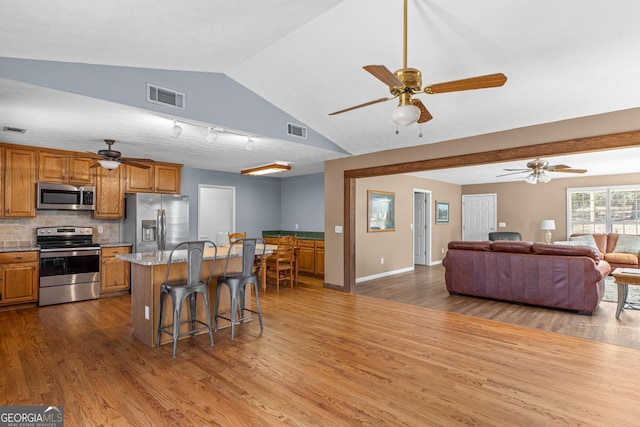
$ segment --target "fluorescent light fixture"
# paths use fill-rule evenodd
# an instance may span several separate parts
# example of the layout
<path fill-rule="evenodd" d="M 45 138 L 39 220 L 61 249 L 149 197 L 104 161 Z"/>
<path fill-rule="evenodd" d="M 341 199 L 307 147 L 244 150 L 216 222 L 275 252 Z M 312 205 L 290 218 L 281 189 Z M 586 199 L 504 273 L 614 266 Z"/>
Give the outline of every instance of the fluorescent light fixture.
<path fill-rule="evenodd" d="M 291 167 L 288 163 L 284 162 L 278 162 L 280 161 L 270 164 L 263 165 L 248 169 L 242 170 L 240 174 L 247 175 L 262 175 L 279 172 L 287 171 L 291 169 Z"/>
<path fill-rule="evenodd" d="M 117 169 L 120 165 L 121 163 L 117 161 L 109 160 L 98 160 L 99 164 L 104 168 L 108 170 L 112 170 Z"/>

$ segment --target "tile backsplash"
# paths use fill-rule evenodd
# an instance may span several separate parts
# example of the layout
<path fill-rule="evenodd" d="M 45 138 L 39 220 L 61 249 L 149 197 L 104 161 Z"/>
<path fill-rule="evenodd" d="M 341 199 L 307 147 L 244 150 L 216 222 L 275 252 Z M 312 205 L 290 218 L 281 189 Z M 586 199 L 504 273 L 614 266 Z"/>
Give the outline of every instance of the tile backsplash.
<path fill-rule="evenodd" d="M 91 217 L 91 212 L 84 211 L 80 212 L 56 210 L 38 210 L 36 218 L 20 218 L 14 219 L 0 218 L 0 247 L 19 247 L 30 246 L 36 243 L 35 230 L 39 227 L 68 226 L 74 226 L 93 227 L 94 231 L 94 242 L 99 243 L 114 243 L 119 241 L 121 220 L 98 220 Z M 98 234 L 98 226 L 103 226 L 103 232 Z"/>

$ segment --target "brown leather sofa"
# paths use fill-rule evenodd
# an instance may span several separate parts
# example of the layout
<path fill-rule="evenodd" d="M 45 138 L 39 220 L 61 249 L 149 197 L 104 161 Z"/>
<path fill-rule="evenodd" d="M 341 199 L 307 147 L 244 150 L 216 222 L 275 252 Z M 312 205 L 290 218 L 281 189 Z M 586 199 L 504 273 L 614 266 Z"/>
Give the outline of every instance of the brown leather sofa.
<path fill-rule="evenodd" d="M 600 253 L 600 258 L 605 260 L 611 265 L 612 269 L 619 268 L 640 268 L 639 259 L 640 261 L 640 253 L 616 252 L 616 247 L 620 234 L 615 233 L 590 234 L 592 235 Z M 579 236 L 587 236 L 587 234 L 572 234 L 570 238 L 575 238 Z M 640 239 L 640 236 L 622 235 L 626 238 L 636 238 Z"/>
<path fill-rule="evenodd" d="M 611 267 L 608 262 L 600 259 L 598 251 L 591 246 L 567 246 L 521 241 L 497 241 L 493 242 L 451 241 L 448 245 L 448 250 L 443 262 L 445 269 L 445 283 L 450 294 L 474 296 L 538 306 L 576 311 L 581 314 L 591 314 L 596 311 L 604 293 L 604 278 L 609 274 Z"/>

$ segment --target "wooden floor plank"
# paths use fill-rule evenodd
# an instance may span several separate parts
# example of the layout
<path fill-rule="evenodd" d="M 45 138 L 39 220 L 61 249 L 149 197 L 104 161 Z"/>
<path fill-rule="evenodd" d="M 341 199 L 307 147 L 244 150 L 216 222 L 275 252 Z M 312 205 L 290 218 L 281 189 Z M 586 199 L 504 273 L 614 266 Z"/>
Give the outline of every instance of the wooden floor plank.
<path fill-rule="evenodd" d="M 517 425 L 634 425 L 640 417 L 640 386 L 631 373 L 640 370 L 640 353 L 634 349 L 503 322 L 363 295 L 347 294 L 304 283 L 294 289 L 268 290 L 261 295 L 265 327 L 262 333 L 256 320 L 236 328 L 236 340 L 231 342 L 228 328 L 217 331 L 213 348 L 205 335 L 179 341 L 177 359 L 171 357 L 171 347 L 151 348 L 131 336 L 130 299 L 127 295 L 69 304 L 0 313 L 0 369 L 0 400 L 11 404 L 64 405 L 66 426 L 115 425 L 242 425 L 275 426 L 427 425 L 432 426 L 471 425 L 494 426 Z M 509 305 L 514 310 L 528 307 Z M 485 301 L 493 312 L 493 302 Z"/>

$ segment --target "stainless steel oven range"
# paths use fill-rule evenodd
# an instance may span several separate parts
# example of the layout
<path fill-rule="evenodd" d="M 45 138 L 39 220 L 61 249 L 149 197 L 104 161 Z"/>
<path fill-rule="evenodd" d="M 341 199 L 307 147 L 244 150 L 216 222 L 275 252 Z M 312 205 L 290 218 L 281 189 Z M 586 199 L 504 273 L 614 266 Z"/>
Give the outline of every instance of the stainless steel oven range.
<path fill-rule="evenodd" d="M 39 305 L 41 306 L 99 298 L 100 294 L 100 246 L 93 242 L 93 229 L 88 227 L 60 226 L 62 227 L 36 228 L 36 243 L 41 246 L 40 259 L 40 272 Z"/>

